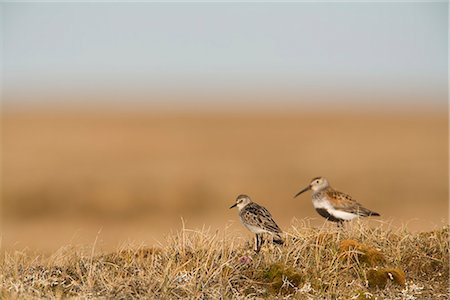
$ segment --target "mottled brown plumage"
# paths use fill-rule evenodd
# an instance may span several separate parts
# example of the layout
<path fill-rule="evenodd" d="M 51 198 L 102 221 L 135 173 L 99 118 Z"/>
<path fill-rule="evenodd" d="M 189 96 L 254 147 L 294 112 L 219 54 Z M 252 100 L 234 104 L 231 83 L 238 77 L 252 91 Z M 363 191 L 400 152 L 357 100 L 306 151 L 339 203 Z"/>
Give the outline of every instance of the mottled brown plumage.
<path fill-rule="evenodd" d="M 313 205 L 318 213 L 325 218 L 330 221 L 341 223 L 344 221 L 349 221 L 356 217 L 379 216 L 379 214 L 364 207 L 349 195 L 335 190 L 331 187 L 326 179 L 322 177 L 316 177 L 311 181 L 310 185 L 295 195 L 295 197 L 308 190 L 313 190 L 312 199 Z"/>
<path fill-rule="evenodd" d="M 262 234 L 268 234 L 272 236 L 272 242 L 279 244 L 283 244 L 283 240 L 281 236 L 282 232 L 278 225 L 276 223 L 268 210 L 262 206 L 252 201 L 249 196 L 245 195 L 239 195 L 236 200 L 236 202 L 231 208 L 238 206 L 239 212 L 239 216 L 242 224 L 249 230 L 255 234 L 255 251 L 259 252 L 261 246 L 262 240 Z"/>
<path fill-rule="evenodd" d="M 279 227 L 275 222 L 267 209 L 257 204 L 258 203 L 251 202 L 242 209 L 239 213 L 240 218 L 242 222 L 245 226 L 254 226 L 260 228 L 265 231 L 269 233 L 283 233 Z"/>
<path fill-rule="evenodd" d="M 344 212 L 353 213 L 364 217 L 367 216 L 379 216 L 379 214 L 363 207 L 363 206 L 350 196 L 344 193 L 335 190 L 330 186 L 325 189 L 326 199 L 330 202 L 331 206 L 337 210 L 346 211 Z"/>

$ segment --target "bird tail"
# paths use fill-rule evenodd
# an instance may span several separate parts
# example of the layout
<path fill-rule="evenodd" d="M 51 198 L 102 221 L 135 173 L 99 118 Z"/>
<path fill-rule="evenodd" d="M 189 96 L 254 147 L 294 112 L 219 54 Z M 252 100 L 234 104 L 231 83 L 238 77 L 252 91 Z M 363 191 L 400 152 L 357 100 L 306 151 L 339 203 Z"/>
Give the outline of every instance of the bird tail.
<path fill-rule="evenodd" d="M 272 238 L 273 243 L 281 245 L 285 244 L 284 243 L 284 241 L 280 234 L 275 234 L 277 235 L 273 235 L 273 240 Z"/>
<path fill-rule="evenodd" d="M 364 207 L 361 211 L 361 216 L 366 216 L 364 217 L 371 216 L 380 216 L 380 214 L 378 213 L 365 208 Z"/>

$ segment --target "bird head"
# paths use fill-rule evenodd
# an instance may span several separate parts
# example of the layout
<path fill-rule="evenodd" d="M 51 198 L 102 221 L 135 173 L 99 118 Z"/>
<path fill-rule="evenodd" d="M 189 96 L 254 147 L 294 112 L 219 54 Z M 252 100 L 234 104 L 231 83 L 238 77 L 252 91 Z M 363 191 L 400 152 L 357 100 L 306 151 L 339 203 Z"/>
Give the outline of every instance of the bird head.
<path fill-rule="evenodd" d="M 235 207 L 237 206 L 239 210 L 239 211 L 245 207 L 247 205 L 252 202 L 252 201 L 249 196 L 242 194 L 236 198 L 236 200 L 235 204 L 230 207 L 230 209 Z"/>
<path fill-rule="evenodd" d="M 323 177 L 316 177 L 314 178 L 313 178 L 308 186 L 299 192 L 294 196 L 294 198 L 305 192 L 309 190 L 311 190 L 314 192 L 320 191 L 328 187 L 329 185 L 328 181 Z"/>

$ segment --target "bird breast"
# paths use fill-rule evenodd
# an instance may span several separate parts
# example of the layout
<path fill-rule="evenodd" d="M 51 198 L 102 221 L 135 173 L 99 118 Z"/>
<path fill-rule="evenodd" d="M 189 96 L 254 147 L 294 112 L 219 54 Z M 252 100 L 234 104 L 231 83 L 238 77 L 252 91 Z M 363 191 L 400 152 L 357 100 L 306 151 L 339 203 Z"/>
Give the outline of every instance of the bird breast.
<path fill-rule="evenodd" d="M 320 194 L 322 193 L 318 193 L 312 196 L 312 202 L 315 209 L 328 209 L 332 208 L 330 203 L 326 197 L 327 196 Z"/>

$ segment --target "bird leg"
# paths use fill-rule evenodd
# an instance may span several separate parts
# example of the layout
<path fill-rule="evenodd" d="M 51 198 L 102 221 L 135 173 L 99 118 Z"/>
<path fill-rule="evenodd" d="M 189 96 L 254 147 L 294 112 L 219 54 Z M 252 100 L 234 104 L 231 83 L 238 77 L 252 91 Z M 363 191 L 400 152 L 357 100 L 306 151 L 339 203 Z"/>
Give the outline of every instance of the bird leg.
<path fill-rule="evenodd" d="M 262 242 L 262 238 L 260 234 L 255 234 L 255 246 L 254 250 L 257 254 L 260 250 Z"/>
<path fill-rule="evenodd" d="M 263 234 L 258 234 L 259 236 L 259 247 L 260 249 L 262 245 L 264 240 L 263 239 Z"/>

